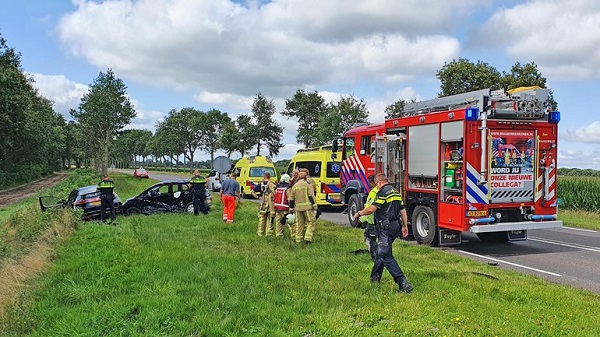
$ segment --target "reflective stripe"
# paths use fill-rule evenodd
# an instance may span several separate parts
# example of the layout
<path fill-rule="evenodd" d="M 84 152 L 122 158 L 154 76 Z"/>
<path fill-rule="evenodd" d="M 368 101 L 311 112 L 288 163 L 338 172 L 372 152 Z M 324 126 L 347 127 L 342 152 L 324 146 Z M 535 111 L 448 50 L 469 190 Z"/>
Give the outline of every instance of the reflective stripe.
<path fill-rule="evenodd" d="M 103 181 L 98 184 L 98 188 L 114 188 L 114 184 L 111 182 L 105 182 Z"/>

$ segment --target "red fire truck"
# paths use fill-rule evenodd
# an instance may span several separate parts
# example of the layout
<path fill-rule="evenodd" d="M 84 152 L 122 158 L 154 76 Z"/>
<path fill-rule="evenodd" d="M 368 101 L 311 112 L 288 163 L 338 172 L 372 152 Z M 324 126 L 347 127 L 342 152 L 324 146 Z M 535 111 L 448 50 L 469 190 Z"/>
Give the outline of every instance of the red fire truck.
<path fill-rule="evenodd" d="M 561 227 L 562 221 L 557 220 L 556 165 L 559 112 L 548 110 L 549 90 L 530 86 L 509 91 L 487 89 L 407 104 L 404 117 L 387 120 L 383 123 L 359 126 L 346 132 L 342 141 L 342 199 L 346 204 L 351 226 L 359 226 L 353 215 L 362 209 L 366 195 L 370 189 L 366 179 L 370 174 L 384 173 L 403 195 L 413 235 L 418 243 L 432 245 L 452 245 L 461 243 L 462 233 L 468 231 L 476 234 L 482 241 L 495 242 L 527 239 L 527 230 Z"/>

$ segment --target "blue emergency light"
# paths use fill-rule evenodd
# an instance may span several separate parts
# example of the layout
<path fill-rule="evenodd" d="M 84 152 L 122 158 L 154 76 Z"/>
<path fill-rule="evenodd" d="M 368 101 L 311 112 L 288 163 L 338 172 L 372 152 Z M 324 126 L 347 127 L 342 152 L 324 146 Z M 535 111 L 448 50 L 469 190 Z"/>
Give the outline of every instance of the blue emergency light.
<path fill-rule="evenodd" d="M 470 107 L 472 108 L 467 108 L 465 112 L 465 120 L 470 121 L 475 121 L 478 119 L 479 115 L 479 108 L 475 107 Z"/>
<path fill-rule="evenodd" d="M 560 112 L 558 111 L 551 111 L 549 112 L 548 121 L 549 123 L 558 124 L 560 120 Z"/>

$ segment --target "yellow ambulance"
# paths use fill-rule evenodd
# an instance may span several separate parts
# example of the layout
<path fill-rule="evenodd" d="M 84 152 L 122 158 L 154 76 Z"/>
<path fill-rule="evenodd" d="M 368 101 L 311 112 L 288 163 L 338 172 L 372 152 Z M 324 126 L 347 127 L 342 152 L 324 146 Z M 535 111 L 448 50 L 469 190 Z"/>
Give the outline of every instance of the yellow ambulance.
<path fill-rule="evenodd" d="M 318 206 L 343 206 L 340 194 L 341 186 L 340 177 L 342 164 L 341 160 L 342 156 L 342 151 L 335 153 L 335 158 L 332 158 L 332 146 L 320 146 L 322 147 L 302 149 L 298 150 L 292 159 L 286 171 L 291 177 L 293 169 L 308 168 L 310 177 L 314 180 L 316 202 Z"/>
<path fill-rule="evenodd" d="M 266 156 L 245 156 L 237 161 L 232 172 L 236 172 L 238 176 L 236 179 L 240 185 L 240 190 L 242 198 L 249 196 L 254 188 L 262 182 L 264 173 L 269 172 L 271 176 L 271 180 L 276 183 L 277 179 L 277 173 L 274 165 L 270 157 Z"/>

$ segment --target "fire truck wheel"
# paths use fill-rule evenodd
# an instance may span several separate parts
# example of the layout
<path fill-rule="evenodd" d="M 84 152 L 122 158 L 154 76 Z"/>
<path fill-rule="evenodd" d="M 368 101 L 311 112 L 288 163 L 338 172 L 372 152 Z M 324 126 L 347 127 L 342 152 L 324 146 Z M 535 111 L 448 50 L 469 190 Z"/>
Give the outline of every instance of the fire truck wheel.
<path fill-rule="evenodd" d="M 501 232 L 479 233 L 477 233 L 478 238 L 482 241 L 484 242 L 491 243 L 501 243 L 508 242 L 508 234 L 505 230 Z"/>
<path fill-rule="evenodd" d="M 354 216 L 355 214 L 364 208 L 363 202 L 362 201 L 357 194 L 353 194 L 350 198 L 348 204 L 348 214 L 349 222 L 352 227 L 357 227 L 361 226 L 361 224 Z"/>
<path fill-rule="evenodd" d="M 412 231 L 416 241 L 420 244 L 435 246 L 439 245 L 438 235 L 437 218 L 436 220 L 432 210 L 428 207 L 419 205 L 415 207 L 411 219 Z"/>

